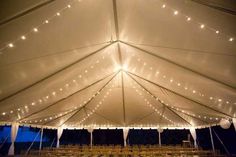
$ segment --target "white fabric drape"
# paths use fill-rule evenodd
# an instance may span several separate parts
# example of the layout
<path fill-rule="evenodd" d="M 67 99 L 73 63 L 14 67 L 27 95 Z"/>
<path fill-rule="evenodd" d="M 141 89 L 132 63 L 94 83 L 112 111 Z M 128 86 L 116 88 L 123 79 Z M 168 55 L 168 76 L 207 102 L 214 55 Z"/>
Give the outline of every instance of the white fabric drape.
<path fill-rule="evenodd" d="M 232 121 L 236 132 L 236 118 L 233 118 Z"/>
<path fill-rule="evenodd" d="M 18 130 L 19 126 L 19 124 L 17 123 L 12 123 L 11 130 L 11 142 L 12 142 L 8 152 L 8 155 L 14 155 L 14 145 Z"/>
<path fill-rule="evenodd" d="M 196 139 L 197 139 L 197 136 L 195 128 L 190 128 L 190 132 L 194 140 L 194 147 L 197 148 L 198 147 Z"/>
<path fill-rule="evenodd" d="M 61 137 L 63 132 L 63 128 L 59 127 L 57 130 L 57 148 L 59 148 L 60 142 L 61 141 L 59 141 Z"/>
<path fill-rule="evenodd" d="M 125 147 L 127 144 L 127 142 L 126 142 L 129 130 L 130 129 L 123 129 L 123 133 L 124 145 Z"/>

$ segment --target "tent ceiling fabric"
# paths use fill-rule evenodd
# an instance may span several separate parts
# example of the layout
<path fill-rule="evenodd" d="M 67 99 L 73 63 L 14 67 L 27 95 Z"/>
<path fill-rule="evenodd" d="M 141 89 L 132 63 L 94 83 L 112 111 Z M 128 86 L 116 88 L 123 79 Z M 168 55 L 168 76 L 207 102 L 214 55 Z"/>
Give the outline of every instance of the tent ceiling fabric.
<path fill-rule="evenodd" d="M 47 0 L 31 0 L 13 1 L 0 1 L 1 8 L 0 15 L 0 32 L 0 120 L 2 124 L 18 122 L 22 125 L 29 125 L 53 127 L 81 128 L 112 127 L 156 127 L 168 128 L 201 127 L 218 124 L 223 119 L 231 119 L 236 117 L 236 47 L 235 40 L 229 41 L 230 37 L 235 37 L 236 33 L 235 27 L 236 21 L 235 15 L 207 6 L 212 4 L 211 0 L 206 1 L 204 5 L 196 1 L 176 0 L 128 0 L 70 0 L 66 1 L 62 0 L 53 1 Z M 223 8 L 234 11 L 230 4 L 236 2 L 230 1 L 225 2 L 218 0 L 214 5 Z M 207 27 L 203 29 L 199 28 L 202 23 Z M 186 16 L 193 18 L 189 21 L 186 20 Z M 178 9 L 176 16 L 172 13 Z M 23 34 L 26 39 L 20 39 Z M 219 34 L 214 31 L 219 30 Z"/>

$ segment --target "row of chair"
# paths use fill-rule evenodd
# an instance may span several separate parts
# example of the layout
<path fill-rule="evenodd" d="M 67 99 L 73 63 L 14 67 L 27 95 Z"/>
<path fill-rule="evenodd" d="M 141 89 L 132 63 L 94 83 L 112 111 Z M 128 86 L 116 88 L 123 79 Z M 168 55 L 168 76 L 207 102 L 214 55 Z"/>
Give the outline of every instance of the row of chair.
<path fill-rule="evenodd" d="M 156 145 L 150 146 L 146 146 L 140 145 L 142 146 L 128 146 L 124 147 L 120 146 L 70 146 L 63 146 L 59 148 L 46 148 L 40 151 L 31 151 L 29 155 L 31 156 L 35 156 L 62 157 L 109 157 L 115 156 L 124 157 L 149 157 L 153 156 L 158 157 L 170 156 L 181 157 L 201 157 L 222 156 L 214 153 L 211 151 L 194 148 L 186 148 L 178 146 L 164 146 L 160 147 Z"/>

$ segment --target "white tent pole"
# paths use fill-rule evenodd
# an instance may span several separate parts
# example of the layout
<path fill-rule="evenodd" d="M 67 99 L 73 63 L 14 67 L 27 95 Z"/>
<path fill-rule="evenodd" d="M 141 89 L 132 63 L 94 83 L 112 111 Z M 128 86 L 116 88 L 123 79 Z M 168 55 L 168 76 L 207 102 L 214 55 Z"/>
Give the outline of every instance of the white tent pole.
<path fill-rule="evenodd" d="M 10 147 L 8 153 L 9 156 L 13 156 L 14 154 L 14 145 L 18 130 L 19 126 L 19 124 L 15 122 L 13 124 L 12 122 L 11 131 L 11 142 L 12 142 Z"/>
<path fill-rule="evenodd" d="M 197 137 L 196 130 L 195 128 L 191 128 L 189 129 L 194 141 L 194 147 L 197 148 L 198 147 L 197 143 L 196 139 L 197 141 Z"/>
<path fill-rule="evenodd" d="M 212 149 L 215 154 L 215 152 L 214 142 L 212 134 L 211 125 L 209 128 L 211 141 Z"/>
<path fill-rule="evenodd" d="M 90 145 L 92 149 L 93 141 L 92 143 L 93 139 L 93 134 L 91 130 L 90 137 Z"/>
<path fill-rule="evenodd" d="M 90 146 L 92 150 L 93 140 L 93 129 L 90 128 L 91 129 L 88 129 L 89 134 L 90 132 Z"/>
<path fill-rule="evenodd" d="M 39 150 L 41 151 L 42 150 L 42 146 L 43 134 L 43 128 L 41 128 L 41 134 L 40 141 Z"/>
<path fill-rule="evenodd" d="M 159 145 L 160 147 L 161 145 L 161 134 L 163 130 L 159 128 L 158 130 L 157 128 L 158 133 Z"/>

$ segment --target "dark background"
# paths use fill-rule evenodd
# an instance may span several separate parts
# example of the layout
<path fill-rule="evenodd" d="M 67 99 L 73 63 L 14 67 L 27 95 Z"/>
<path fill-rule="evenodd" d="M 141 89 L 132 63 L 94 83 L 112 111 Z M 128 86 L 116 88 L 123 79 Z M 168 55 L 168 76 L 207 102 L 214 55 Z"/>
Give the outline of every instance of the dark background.
<path fill-rule="evenodd" d="M 40 133 L 39 134 L 40 128 L 23 127 L 19 127 L 19 128 L 15 144 L 15 153 L 17 154 L 26 152 L 32 142 L 35 139 L 32 149 L 36 150 L 39 149 Z M 223 129 L 219 126 L 212 127 L 213 140 L 215 144 L 215 148 L 221 151 L 221 153 L 227 154 L 224 148 L 218 139 L 216 133 L 222 141 L 225 146 L 230 154 L 236 154 L 236 132 L 232 124 L 229 129 Z M 93 145 L 123 145 L 123 129 L 98 129 L 93 131 Z M 151 145 L 158 144 L 158 134 L 157 130 L 153 130 L 151 129 L 147 130 L 141 129 L 130 129 L 128 134 L 127 141 L 128 145 Z M 60 145 L 90 145 L 90 134 L 87 130 L 83 129 L 79 130 L 70 130 L 64 129 L 60 141 Z M 183 140 L 187 140 L 189 134 L 190 134 L 189 130 L 185 129 L 181 130 L 173 130 L 165 129 L 161 134 L 162 145 L 181 145 Z M 10 139 L 11 126 L 0 126 L 0 155 L 6 155 L 11 144 Z M 202 129 L 197 129 L 197 142 L 200 147 L 204 149 L 211 149 L 211 142 L 210 137 L 209 128 L 204 128 Z M 44 129 L 43 140 L 43 147 L 56 147 L 57 137 L 57 130 L 49 129 Z M 7 138 L 6 142 L 3 141 Z"/>

